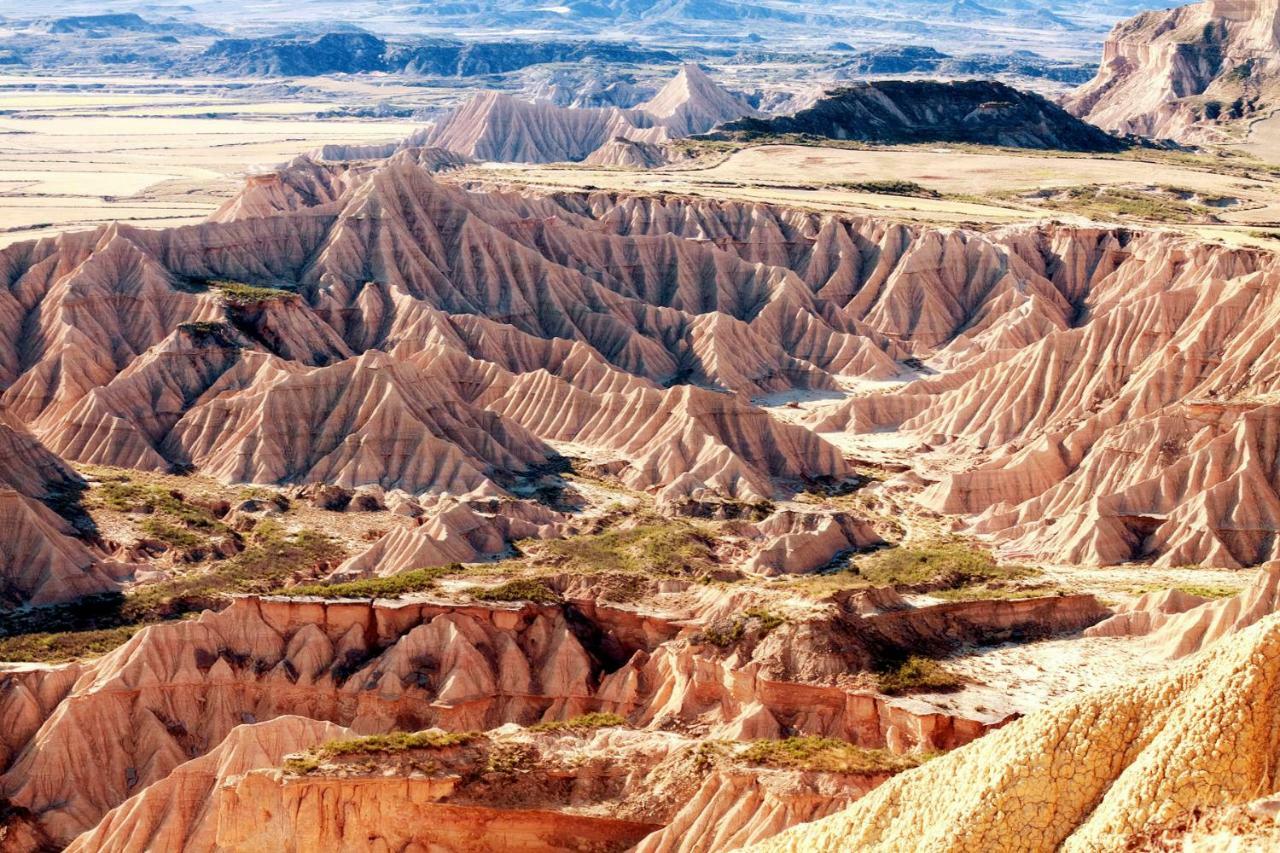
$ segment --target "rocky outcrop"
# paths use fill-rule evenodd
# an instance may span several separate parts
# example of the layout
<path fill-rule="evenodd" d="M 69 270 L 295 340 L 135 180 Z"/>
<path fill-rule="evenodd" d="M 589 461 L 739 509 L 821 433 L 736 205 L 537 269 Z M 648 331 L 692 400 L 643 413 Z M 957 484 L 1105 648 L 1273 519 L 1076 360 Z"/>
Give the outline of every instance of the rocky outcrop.
<path fill-rule="evenodd" d="M 457 562 L 473 562 L 504 553 L 516 539 L 554 538 L 565 516 L 534 504 L 499 503 L 494 512 L 482 512 L 468 504 L 449 501 L 430 510 L 412 527 L 396 527 L 381 537 L 370 547 L 342 563 L 332 575 L 332 579 L 391 575 L 418 568 L 442 566 Z"/>
<path fill-rule="evenodd" d="M 674 79 L 670 80 L 653 98 L 639 105 L 638 109 L 656 118 L 674 139 L 707 132 L 721 123 L 758 114 L 743 98 L 728 92 L 717 84 L 696 63 L 686 63 Z"/>
<path fill-rule="evenodd" d="M 497 92 L 488 91 L 480 94 L 439 122 L 428 137 L 428 143 L 481 161 L 541 162 L 580 161 L 615 137 L 624 137 L 649 142 L 660 142 L 670 137 L 667 131 L 645 113 L 614 108 L 562 108 L 546 103 L 531 103 Z"/>
<path fill-rule="evenodd" d="M 625 137 L 615 137 L 602 145 L 584 159 L 584 164 L 595 166 L 648 169 L 666 165 L 669 161 L 665 147 L 659 144 L 629 139 Z"/>
<path fill-rule="evenodd" d="M 1021 91 L 995 81 L 884 81 L 865 82 L 832 91 L 809 107 L 790 116 L 771 118 L 747 118 L 723 124 L 719 131 L 724 134 L 806 134 L 828 138 L 884 144 L 903 144 L 937 142 L 967 143 L 1026 148 L 1106 152 L 1124 150 L 1128 143 L 1080 120 L 1040 95 Z"/>
<path fill-rule="evenodd" d="M 1149 593 L 1127 610 L 1089 629 L 1086 635 L 1143 637 L 1143 645 L 1151 647 L 1152 653 L 1168 659 L 1177 659 L 1191 655 L 1225 638 L 1240 632 L 1280 610 L 1280 563 L 1269 563 L 1261 568 L 1252 584 L 1236 595 L 1214 600 L 1189 595 L 1173 590 L 1163 593 Z"/>
<path fill-rule="evenodd" d="M 453 731 L 487 730 L 501 724 L 564 720 L 595 710 L 615 713 L 644 728 L 692 727 L 732 739 L 779 736 L 783 732 L 829 736 L 896 752 L 948 749 L 968 742 L 1005 720 L 1001 715 L 957 716 L 909 699 L 893 699 L 838 684 L 837 679 L 873 665 L 880 655 L 964 641 L 977 641 L 1038 627 L 1047 633 L 1078 627 L 1087 607 L 1067 599 L 999 603 L 991 613 L 971 605 L 921 609 L 914 623 L 907 614 L 839 615 L 789 624 L 731 650 L 681 638 L 682 624 L 589 599 L 571 599 L 564 605 L 463 605 L 432 601 L 379 602 L 243 598 L 219 613 L 146 628 L 118 649 L 87 665 L 0 669 L 0 709 L 20 722 L 0 740 L 12 759 L 0 782 L 0 795 L 33 815 L 42 831 L 63 844 L 96 826 L 108 812 L 121 806 L 108 828 L 152 813 L 146 791 L 186 763 L 224 743 L 238 726 L 294 715 L 347 727 L 360 734 L 438 727 Z M 821 803 L 802 798 L 782 808 L 765 789 L 754 791 L 765 805 L 758 821 L 737 822 L 745 840 L 782 820 L 814 813 Z M 209 765 L 200 764 L 176 786 L 209 784 Z M 197 805 L 170 824 L 172 831 L 191 832 Z M 240 734 L 256 739 L 252 726 Z"/>
<path fill-rule="evenodd" d="M 1280 674 L 1280 617 L 1270 616 L 1168 674 L 1073 699 L 1024 718 L 974 743 L 887 782 L 843 813 L 788 831 L 752 849 L 762 851 L 833 851 L 854 848 L 872 851 L 1014 849 L 1029 851 L 1119 850 L 1138 843 L 1151 830 L 1192 815 L 1194 810 L 1246 803 L 1275 787 L 1276 703 L 1272 700 Z"/>
<path fill-rule="evenodd" d="M 765 575 L 805 573 L 816 571 L 827 565 L 840 554 L 872 547 L 884 543 L 867 522 L 845 513 L 802 513 L 788 510 L 776 513 L 756 526 L 763 543 L 745 564 L 745 570 Z"/>
<path fill-rule="evenodd" d="M 0 407 L 0 611 L 23 604 L 46 604 L 118 589 L 118 581 L 131 572 L 127 566 L 106 561 L 85 526 L 87 520 L 77 502 L 85 482 L 58 457 L 36 439 L 18 420 Z"/>
<path fill-rule="evenodd" d="M 645 837 L 634 849 L 636 853 L 709 853 L 736 849 L 768 838 L 789 827 L 819 819 L 837 811 L 869 792 L 888 778 L 888 774 L 779 773 L 761 769 L 723 767 L 705 779 L 672 817 L 664 828 Z"/>
<path fill-rule="evenodd" d="M 111 810 L 93 829 L 77 837 L 65 850 L 75 853 L 161 849 L 191 853 L 217 850 L 218 789 L 235 778 L 252 770 L 278 766 L 286 755 L 328 741 L 350 736 L 350 731 L 340 726 L 299 716 L 283 716 L 264 722 L 238 725 L 219 744 L 207 753 L 177 766 L 172 772 Z"/>
<path fill-rule="evenodd" d="M 430 844 L 438 850 L 635 850 L 650 853 L 705 853 L 768 837 L 789 826 L 842 808 L 885 780 L 890 772 L 837 773 L 748 767 L 733 756 L 731 747 L 715 758 L 699 760 L 697 742 L 675 734 L 611 728 L 543 734 L 506 726 L 461 744 L 369 755 L 354 763 L 339 757 L 323 759 L 317 768 L 254 771 L 224 786 L 216 795 L 218 849 L 365 849 L 370 842 L 396 848 Z M 332 803 L 342 803 L 342 820 L 331 819 Z M 266 820 L 250 819 L 265 812 Z"/>
<path fill-rule="evenodd" d="M 82 671 L 74 686 L 24 745 L 12 744 L 18 756 L 0 781 L 4 797 L 38 815 L 44 828 L 65 843 L 143 787 L 163 779 L 181 763 L 220 744 L 236 725 L 293 714 L 336 723 L 363 733 L 439 725 L 455 730 L 486 729 L 505 721 L 532 722 L 570 717 L 600 707 L 595 694 L 604 674 L 601 661 L 586 650 L 559 609 L 529 605 L 501 609 L 420 604 L 376 608 L 367 603 L 308 603 L 244 599 L 220 613 L 207 612 L 197 621 L 151 626 Z M 623 631 L 601 648 L 624 658 L 632 653 Z M 74 770 L 93 767 L 92 779 Z"/>
<path fill-rule="evenodd" d="M 519 423 L 538 436 L 604 448 L 618 456 L 617 476 L 632 489 L 654 490 L 663 501 L 717 494 L 748 501 L 769 499 L 775 481 L 798 481 L 821 471 L 838 478 L 849 473 L 835 448 L 805 429 L 777 422 L 737 397 L 687 386 L 663 392 L 640 389 L 626 394 L 588 395 L 546 375 L 531 374 L 491 406 L 506 419 Z"/>
<path fill-rule="evenodd" d="M 1063 103 L 1071 113 L 1108 130 L 1193 143 L 1215 140 L 1219 127 L 1266 113 L 1272 105 L 1271 94 L 1280 65 L 1280 6 L 1273 0 L 1210 0 L 1169 10 L 1145 12 L 1116 26 L 1105 42 L 1100 69 L 1094 79 L 1069 95 Z"/>
<path fill-rule="evenodd" d="M 563 107 L 547 102 L 529 102 L 495 92 L 483 92 L 439 122 L 426 138 L 427 144 L 483 161 L 546 162 L 587 160 L 599 165 L 637 165 L 633 163 L 607 162 L 618 158 L 651 157 L 654 144 L 703 132 L 722 122 L 755 114 L 755 110 L 741 98 L 722 89 L 696 65 L 686 64 L 673 80 L 648 101 L 628 110 L 615 107 Z M 627 141 L 639 147 L 627 149 Z"/>

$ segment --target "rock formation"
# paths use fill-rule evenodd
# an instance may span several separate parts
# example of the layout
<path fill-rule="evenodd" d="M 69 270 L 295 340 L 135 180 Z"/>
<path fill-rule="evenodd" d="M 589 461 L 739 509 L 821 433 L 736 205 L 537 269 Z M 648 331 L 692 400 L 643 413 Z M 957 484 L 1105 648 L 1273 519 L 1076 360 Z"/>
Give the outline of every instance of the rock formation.
<path fill-rule="evenodd" d="M 682 638 L 683 624 L 590 599 L 570 599 L 566 605 L 340 601 L 241 598 L 222 612 L 146 628 L 113 652 L 87 665 L 0 669 L 0 710 L 18 723 L 0 741 L 11 760 L 0 782 L 0 795 L 33 815 L 41 830 L 64 845 L 106 819 L 107 836 L 136 819 L 158 821 L 174 833 L 191 833 L 198 806 L 166 819 L 153 803 L 208 783 L 213 768 L 278 752 L 301 738 L 291 722 L 262 734 L 250 725 L 296 714 L 350 728 L 359 734 L 438 727 L 453 731 L 488 730 L 501 724 L 564 720 L 593 710 L 620 714 L 638 727 L 696 726 L 729 738 L 775 737 L 783 731 L 843 738 L 863 746 L 904 751 L 954 748 L 980 735 L 1004 717 L 954 715 L 834 683 L 837 677 L 868 668 L 885 652 L 953 648 L 954 643 L 1015 634 L 1069 632 L 1097 621 L 1105 612 L 1088 596 L 1023 601 L 963 603 L 861 616 L 841 611 L 783 627 L 726 655 L 716 646 Z M 183 765 L 221 745 L 233 744 L 208 763 Z M 176 771 L 175 787 L 149 790 Z M 784 812 L 802 817 L 813 805 Z"/>
<path fill-rule="evenodd" d="M 717 761 L 698 761 L 696 742 L 671 733 L 641 732 L 617 728 L 541 734 L 506 726 L 459 744 L 372 756 L 373 772 L 340 757 L 326 759 L 317 768 L 255 771 L 225 786 L 217 795 L 216 841 L 226 850 L 296 845 L 296 849 L 349 849 L 373 842 L 395 847 L 429 843 L 438 850 L 636 850 L 648 853 L 705 853 L 768 837 L 786 827 L 839 809 L 881 783 L 890 773 L 805 772 L 744 766 L 726 754 Z M 326 801 L 343 802 L 345 819 L 328 821 Z M 479 772 L 479 765 L 502 766 L 504 762 L 519 762 L 519 769 Z M 263 804 L 271 817 L 262 823 L 244 819 Z M 423 774 L 421 759 L 429 755 L 432 769 Z M 571 774 L 571 785 L 559 781 Z"/>
<path fill-rule="evenodd" d="M 585 165 L 644 169 L 656 168 L 669 162 L 664 146 L 654 143 L 634 140 L 619 136 L 612 139 L 599 147 L 583 160 Z"/>
<path fill-rule="evenodd" d="M 1218 126 L 1265 114 L 1271 106 L 1275 78 L 1280 68 L 1280 6 L 1272 0 L 1210 0 L 1169 10 L 1145 12 L 1117 25 L 1106 40 L 1100 69 L 1094 79 L 1069 95 L 1064 103 L 1069 111 L 1096 125 L 1114 131 L 1194 143 L 1214 140 Z"/>
<path fill-rule="evenodd" d="M 166 777 L 147 787 L 108 813 L 93 829 L 77 837 L 66 849 L 70 853 L 163 849 L 177 851 L 212 851 L 218 849 L 217 828 L 218 789 L 230 780 L 254 769 L 278 766 L 286 755 L 328 741 L 351 735 L 347 728 L 298 716 L 281 716 L 262 723 L 248 723 L 234 727 L 217 746 L 207 753 L 177 766 Z"/>
<path fill-rule="evenodd" d="M 1070 851 L 1135 849 L 1151 832 L 1193 816 L 1193 809 L 1243 805 L 1275 789 L 1275 739 L 1277 707 L 1273 699 L 1280 674 L 1280 618 L 1273 614 L 1168 674 L 1074 699 L 1019 720 L 969 746 L 894 778 L 842 813 L 786 832 L 749 850 L 763 851 L 836 851 L 979 850 Z"/>
<path fill-rule="evenodd" d="M 127 567 L 104 560 L 87 530 L 75 526 L 84 522 L 74 502 L 84 486 L 83 480 L 58 457 L 41 444 L 18 420 L 0 407 L 0 610 L 25 603 L 44 604 L 117 589 L 117 581 L 130 572 Z"/>
<path fill-rule="evenodd" d="M 725 122 L 756 114 L 755 110 L 743 99 L 726 91 L 713 81 L 696 63 L 686 63 L 676 77 L 670 81 L 651 99 L 639 105 L 638 109 L 656 118 L 672 137 L 676 138 L 703 133 Z"/>
<path fill-rule="evenodd" d="M 1115 636 L 1144 637 L 1143 645 L 1150 648 L 1152 654 L 1172 660 L 1189 656 L 1219 641 L 1242 631 L 1265 618 L 1280 611 L 1280 563 L 1271 563 L 1262 567 L 1251 585 L 1237 595 L 1215 600 L 1185 594 L 1175 590 L 1143 596 L 1132 606 L 1084 632 L 1089 636 Z"/>
<path fill-rule="evenodd" d="M 626 110 L 615 107 L 562 107 L 545 101 L 529 102 L 496 92 L 483 92 L 439 122 L 426 137 L 426 144 L 485 161 L 545 162 L 586 160 L 601 165 L 639 165 L 636 158 L 653 159 L 651 145 L 704 132 L 723 122 L 755 114 L 755 110 L 739 97 L 718 86 L 696 65 L 688 64 L 650 100 Z M 644 147 L 629 149 L 614 142 L 623 139 Z M 622 157 L 631 162 L 615 162 Z"/>
<path fill-rule="evenodd" d="M 832 91 L 809 107 L 790 116 L 739 119 L 722 125 L 719 134 L 808 134 L 828 138 L 886 144 L 941 142 L 968 143 L 1025 148 L 1112 152 L 1128 148 L 1128 143 L 1080 120 L 1039 95 L 1018 90 L 994 81 L 933 82 L 891 80 L 860 83 Z"/>

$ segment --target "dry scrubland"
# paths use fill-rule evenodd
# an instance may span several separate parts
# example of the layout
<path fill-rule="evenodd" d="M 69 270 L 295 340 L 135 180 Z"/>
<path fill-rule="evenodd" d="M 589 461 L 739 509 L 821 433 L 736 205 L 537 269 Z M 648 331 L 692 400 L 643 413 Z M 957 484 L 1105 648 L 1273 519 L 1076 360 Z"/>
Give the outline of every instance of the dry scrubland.
<path fill-rule="evenodd" d="M 239 92 L 229 81 L 22 77 L 0 77 L 0 152 L 0 245 L 119 220 L 155 228 L 201 221 L 237 189 L 246 173 L 270 169 L 304 151 L 329 143 L 387 142 L 403 138 L 417 126 L 409 122 L 319 118 L 315 114 L 340 106 L 344 88 L 357 84 L 308 82 L 316 91 L 283 99 L 251 89 Z M 105 88 L 86 93 L 75 88 L 97 83 Z"/>

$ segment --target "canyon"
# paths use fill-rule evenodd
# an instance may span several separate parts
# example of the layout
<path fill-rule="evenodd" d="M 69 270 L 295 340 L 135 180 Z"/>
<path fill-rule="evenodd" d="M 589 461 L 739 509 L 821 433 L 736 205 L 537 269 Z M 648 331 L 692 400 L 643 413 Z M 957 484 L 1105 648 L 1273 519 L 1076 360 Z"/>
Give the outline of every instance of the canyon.
<path fill-rule="evenodd" d="M 1280 629 L 1280 369 L 1277 243 L 1280 173 L 1268 153 L 1275 0 L 1214 0 L 1163 12 L 1132 3 L 951 2 L 903 12 L 850 2 L 491 4 L 233 4 L 240 21 L 210 7 L 89 9 L 75 0 L 56 16 L 7 18 L 0 97 L 13 167 L 1 182 L 0 350 L 0 852 L 723 853 L 730 851 L 1086 851 L 1271 849 L 1280 838 L 1275 703 Z"/>
<path fill-rule="evenodd" d="M 1087 693 L 1068 711 L 993 698 L 981 684 L 942 681 L 897 692 L 892 667 L 1044 642 L 1106 642 L 1187 667 L 1153 675 L 1123 701 L 1156 744 L 1208 723 L 1167 719 L 1169 690 L 1234 690 L 1222 669 L 1266 641 L 1276 578 L 1234 600 L 1168 592 L 1117 607 L 1084 573 L 1063 588 L 1016 564 L 1258 567 L 1275 559 L 1272 458 L 1271 253 L 1154 231 L 1064 224 L 971 229 L 916 225 L 753 202 L 587 190 L 551 193 L 475 181 L 459 154 L 407 144 L 384 151 L 318 151 L 250 181 L 205 224 L 151 232 L 119 224 L 0 249 L 10 346 L 4 364 L 7 607 L 36 628 L 96 600 L 88 631 L 127 631 L 103 656 L 3 666 L 5 840 L 13 849 L 140 850 L 161 842 L 192 850 L 404 848 L 718 850 L 757 844 L 815 850 L 862 832 L 946 822 L 908 799 L 940 775 L 1020 761 L 1039 739 L 1118 700 Z M 884 589 L 874 573 L 901 553 L 963 566 Z M 1152 817 L 1107 828 L 1106 845 L 1153 830 Z M 244 577 L 260 553 L 287 555 L 297 566 Z M 1047 828 L 1045 845 L 1096 831 L 1065 822 Z M 1138 740 L 1113 772 L 1147 760 Z M 1244 700 L 1230 692 L 1211 701 L 1227 713 Z M 1094 754 L 1064 745 L 1064 762 Z"/>

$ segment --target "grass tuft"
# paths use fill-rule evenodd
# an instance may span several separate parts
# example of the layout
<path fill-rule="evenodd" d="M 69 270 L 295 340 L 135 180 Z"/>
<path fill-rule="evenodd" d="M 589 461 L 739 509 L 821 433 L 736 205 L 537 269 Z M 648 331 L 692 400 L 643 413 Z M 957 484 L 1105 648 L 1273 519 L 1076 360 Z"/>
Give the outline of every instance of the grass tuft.
<path fill-rule="evenodd" d="M 753 765 L 782 769 L 865 775 L 883 773 L 895 773 L 915 767 L 926 759 L 917 755 L 898 755 L 883 749 L 870 749 L 859 747 L 847 742 L 818 736 L 801 736 L 777 740 L 756 740 L 737 753 L 737 759 Z"/>
<path fill-rule="evenodd" d="M 601 728 L 626 726 L 627 722 L 624 718 L 616 714 L 607 712 L 592 712 L 564 721 L 553 721 L 541 722 L 527 727 L 530 732 L 569 732 L 580 733 Z"/>
<path fill-rule="evenodd" d="M 561 597 L 543 581 L 535 578 L 515 578 L 494 587 L 471 587 L 466 591 L 475 599 L 481 601 L 509 602 L 514 601 L 527 601 L 539 603 L 558 603 Z"/>

